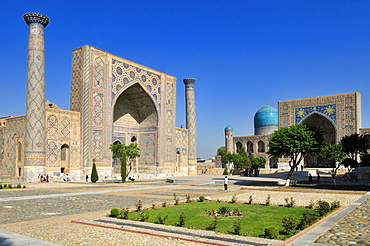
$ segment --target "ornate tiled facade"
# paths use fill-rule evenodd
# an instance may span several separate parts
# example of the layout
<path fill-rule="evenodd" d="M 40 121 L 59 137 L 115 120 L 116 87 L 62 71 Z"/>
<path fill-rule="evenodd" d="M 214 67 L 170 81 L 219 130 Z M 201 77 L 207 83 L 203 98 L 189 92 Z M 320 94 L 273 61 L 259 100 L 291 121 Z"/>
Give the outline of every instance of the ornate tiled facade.
<path fill-rule="evenodd" d="M 355 133 L 366 134 L 370 133 L 369 128 L 360 129 L 361 115 L 361 97 L 359 92 L 350 93 L 293 100 L 283 101 L 278 101 L 278 121 L 279 127 L 288 127 L 297 124 L 305 124 L 318 126 L 324 131 L 324 138 L 327 143 L 338 143 L 342 137 Z M 231 150 L 237 152 L 240 148 L 244 147 L 246 151 L 252 152 L 256 156 L 263 156 L 267 161 L 267 167 L 274 168 L 279 166 L 283 167 L 287 165 L 284 159 L 272 159 L 267 155 L 268 147 L 268 140 L 271 135 L 254 135 L 256 136 L 233 137 Z M 320 163 L 317 163 L 317 158 L 310 157 L 305 160 L 305 165 L 312 166 L 320 166 Z M 230 146 L 230 141 L 225 140 Z"/>
<path fill-rule="evenodd" d="M 29 43 L 27 105 L 27 112 L 26 116 L 0 118 L 0 176 L 19 177 L 31 181 L 36 181 L 38 174 L 47 174 L 54 179 L 67 174 L 74 180 L 84 179 L 85 174 L 91 172 L 92 161 L 95 157 L 101 179 L 117 177 L 118 173 L 113 173 L 114 169 L 110 145 L 117 141 L 126 144 L 137 143 L 141 154 L 135 163 L 134 171 L 137 176 L 189 175 L 189 148 L 193 158 L 196 154 L 195 117 L 194 92 L 189 104 L 191 108 L 192 140 L 188 140 L 188 129 L 175 129 L 176 117 L 176 78 L 87 45 L 72 51 L 72 74 L 70 96 L 70 110 L 63 110 L 44 99 L 44 29 L 50 20 L 44 15 L 32 13 L 24 15 L 29 28 Z"/>
<path fill-rule="evenodd" d="M 315 97 L 304 99 L 281 101 L 279 103 L 279 127 L 286 127 L 294 124 L 307 123 L 311 117 L 316 119 L 315 121 L 319 120 L 321 124 L 331 126 L 335 132 L 332 138 L 337 143 L 343 136 L 355 133 L 359 133 L 360 129 L 361 111 L 361 106 L 360 108 L 361 100 L 360 93 L 356 92 L 354 93 L 350 93 L 319 97 Z"/>
<path fill-rule="evenodd" d="M 155 172 L 173 173 L 176 165 L 176 138 L 175 134 L 176 110 L 175 104 L 176 100 L 176 79 L 171 76 L 118 57 L 90 46 L 84 46 L 73 51 L 72 65 L 73 69 L 71 99 L 71 109 L 80 112 L 82 116 L 84 161 L 96 159 L 98 167 L 108 167 L 103 172 L 109 175 L 112 160 L 109 145 L 116 141 L 126 144 L 133 142 L 138 143 L 142 156 L 138 159 L 137 170 L 145 172 L 149 174 Z M 79 97 L 80 88 L 84 88 Z M 102 143 L 102 147 L 98 146 L 98 142 Z"/>

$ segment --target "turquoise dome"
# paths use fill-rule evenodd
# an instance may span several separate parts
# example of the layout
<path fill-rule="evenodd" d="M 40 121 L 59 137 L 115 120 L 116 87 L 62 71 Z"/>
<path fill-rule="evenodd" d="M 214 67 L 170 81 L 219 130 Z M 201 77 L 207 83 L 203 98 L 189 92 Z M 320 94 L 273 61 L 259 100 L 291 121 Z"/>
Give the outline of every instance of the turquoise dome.
<path fill-rule="evenodd" d="M 225 129 L 225 131 L 233 130 L 233 129 L 229 124 Z"/>
<path fill-rule="evenodd" d="M 265 105 L 265 106 L 258 110 L 255 115 L 254 118 L 254 126 L 269 125 L 277 125 L 278 123 L 278 110 L 273 107 L 269 105 Z"/>

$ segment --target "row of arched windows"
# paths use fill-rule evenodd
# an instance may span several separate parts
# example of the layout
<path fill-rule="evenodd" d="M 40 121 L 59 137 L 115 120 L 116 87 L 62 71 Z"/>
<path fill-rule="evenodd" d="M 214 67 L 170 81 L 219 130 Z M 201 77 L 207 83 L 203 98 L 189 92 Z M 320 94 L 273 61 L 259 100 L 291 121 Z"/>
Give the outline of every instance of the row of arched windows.
<path fill-rule="evenodd" d="M 261 139 L 257 144 L 257 152 L 260 153 L 266 152 L 265 144 Z M 254 153 L 254 145 L 252 141 L 248 141 L 246 145 L 246 152 L 250 153 Z M 236 151 L 238 154 L 242 147 L 243 149 L 243 144 L 241 142 L 237 142 L 236 145 Z"/>

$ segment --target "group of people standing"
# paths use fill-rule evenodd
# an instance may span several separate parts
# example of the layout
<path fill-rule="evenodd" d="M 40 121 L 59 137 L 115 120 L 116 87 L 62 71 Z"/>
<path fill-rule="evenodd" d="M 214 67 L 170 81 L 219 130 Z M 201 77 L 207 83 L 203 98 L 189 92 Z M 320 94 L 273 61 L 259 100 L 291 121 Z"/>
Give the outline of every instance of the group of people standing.
<path fill-rule="evenodd" d="M 44 175 L 40 174 L 38 176 L 38 182 L 47 182 L 48 184 L 49 180 L 49 175 L 48 174 Z"/>
<path fill-rule="evenodd" d="M 248 169 L 244 169 L 240 170 L 240 176 L 259 176 L 260 171 L 258 170 L 260 169 L 246 168 Z"/>

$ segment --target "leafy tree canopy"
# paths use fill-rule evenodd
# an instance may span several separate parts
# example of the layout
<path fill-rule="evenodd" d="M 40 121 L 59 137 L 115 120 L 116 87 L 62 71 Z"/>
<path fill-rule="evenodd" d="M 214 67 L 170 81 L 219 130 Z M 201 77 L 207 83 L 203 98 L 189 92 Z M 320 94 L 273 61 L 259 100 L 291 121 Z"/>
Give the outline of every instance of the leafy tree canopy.
<path fill-rule="evenodd" d="M 289 159 L 289 165 L 291 168 L 289 172 L 287 177 L 287 181 L 286 185 L 289 186 L 291 176 L 296 166 L 298 166 L 303 159 L 309 154 L 317 154 L 319 151 L 323 143 L 323 137 L 321 132 L 316 128 L 303 124 L 299 124 L 297 125 L 293 125 L 289 127 L 283 127 L 273 133 L 269 142 L 269 150 L 267 153 L 272 157 L 277 157 L 279 158 L 284 157 Z"/>
<path fill-rule="evenodd" d="M 252 167 L 253 168 L 261 168 L 265 167 L 266 163 L 266 159 L 260 156 L 258 157 L 253 157 L 252 161 L 251 159 Z"/>
<path fill-rule="evenodd" d="M 217 155 L 221 155 L 222 156 L 226 155 L 226 148 L 227 147 L 223 146 L 217 149 Z"/>
<path fill-rule="evenodd" d="M 327 160 L 332 170 L 331 174 L 333 179 L 335 179 L 336 173 L 343 161 L 347 156 L 348 155 L 344 152 L 342 144 L 326 144 L 324 145 L 323 145 L 319 154 L 321 157 Z"/>
<path fill-rule="evenodd" d="M 243 169 L 251 168 L 252 166 L 251 159 L 253 158 L 253 154 L 252 153 L 248 153 L 246 152 L 244 147 L 239 150 L 239 155 L 242 157 L 242 161 L 240 163 L 240 168 Z"/>
<path fill-rule="evenodd" d="M 122 182 L 123 182 L 132 170 L 133 166 L 133 162 L 135 158 L 140 157 L 140 149 L 138 148 L 136 143 L 132 143 L 128 145 L 122 144 L 121 143 L 111 144 L 110 148 L 113 154 L 113 158 L 117 158 L 121 160 L 121 170 Z"/>

